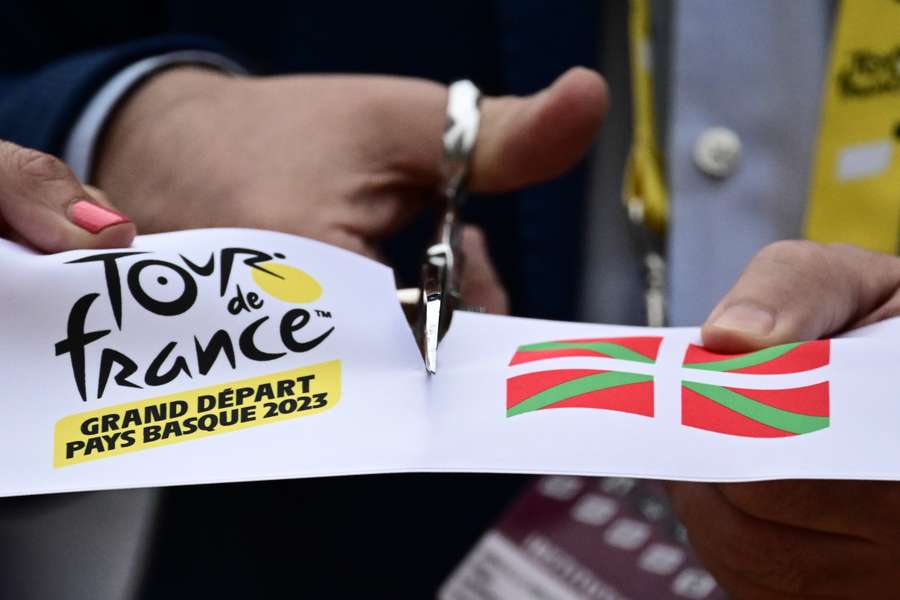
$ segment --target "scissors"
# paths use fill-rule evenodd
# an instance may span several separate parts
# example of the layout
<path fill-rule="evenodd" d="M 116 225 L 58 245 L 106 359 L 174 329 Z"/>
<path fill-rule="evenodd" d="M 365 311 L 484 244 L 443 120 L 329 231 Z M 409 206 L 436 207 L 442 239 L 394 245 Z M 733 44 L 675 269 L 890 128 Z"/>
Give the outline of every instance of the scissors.
<path fill-rule="evenodd" d="M 454 310 L 469 308 L 462 305 L 460 291 L 463 262 L 461 247 L 461 222 L 460 211 L 466 196 L 465 186 L 469 167 L 469 161 L 477 136 L 480 119 L 480 91 L 471 81 L 463 80 L 452 83 L 448 91 L 447 120 L 443 137 L 443 157 L 440 182 L 433 205 L 437 211 L 436 231 L 431 243 L 427 248 L 421 266 L 420 287 L 398 290 L 398 297 L 406 310 L 428 374 L 437 374 L 437 347 L 449 328 Z"/>

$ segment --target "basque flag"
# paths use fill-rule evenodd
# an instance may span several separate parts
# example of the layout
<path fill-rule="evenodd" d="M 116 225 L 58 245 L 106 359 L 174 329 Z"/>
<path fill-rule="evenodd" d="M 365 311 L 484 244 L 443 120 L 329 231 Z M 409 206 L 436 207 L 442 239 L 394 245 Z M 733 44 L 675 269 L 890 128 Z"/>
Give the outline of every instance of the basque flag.
<path fill-rule="evenodd" d="M 776 374 L 797 373 L 829 365 L 830 349 L 829 340 L 816 340 L 807 342 L 791 343 L 775 346 L 749 353 L 733 355 L 727 355 L 710 352 L 702 346 L 690 345 L 687 350 L 683 366 L 687 368 L 724 372 L 756 374 Z"/>
<path fill-rule="evenodd" d="M 511 417 L 536 410 L 555 408 L 585 408 L 611 410 L 653 417 L 653 376 L 645 374 L 596 369 L 544 369 L 510 377 L 507 381 L 507 416 Z M 544 342 L 520 346 L 510 361 L 510 366 L 552 359 L 572 357 L 602 357 L 651 364 L 655 363 L 662 337 L 635 337 L 579 339 Z"/>
<path fill-rule="evenodd" d="M 748 437 L 784 437 L 805 434 L 827 428 L 829 424 L 829 384 L 825 380 L 811 385 L 773 389 L 750 389 L 724 386 L 685 380 L 682 384 L 682 423 L 687 426 L 725 434 Z M 687 350 L 683 366 L 687 368 L 722 372 L 755 374 L 761 376 L 799 373 L 826 366 L 829 362 L 829 343 L 826 339 L 808 342 L 785 344 L 750 353 L 734 355 L 714 354 L 699 346 L 692 345 Z"/>

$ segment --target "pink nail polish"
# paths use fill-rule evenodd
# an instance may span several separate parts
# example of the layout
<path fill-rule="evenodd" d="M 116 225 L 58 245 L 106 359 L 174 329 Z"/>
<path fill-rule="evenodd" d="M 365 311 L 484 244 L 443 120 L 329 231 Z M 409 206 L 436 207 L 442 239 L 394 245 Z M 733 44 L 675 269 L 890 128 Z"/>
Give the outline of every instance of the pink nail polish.
<path fill-rule="evenodd" d="M 96 234 L 109 227 L 115 225 L 130 222 L 130 219 L 120 213 L 87 200 L 78 200 L 71 205 L 68 211 L 68 217 L 75 224 L 93 234 Z"/>

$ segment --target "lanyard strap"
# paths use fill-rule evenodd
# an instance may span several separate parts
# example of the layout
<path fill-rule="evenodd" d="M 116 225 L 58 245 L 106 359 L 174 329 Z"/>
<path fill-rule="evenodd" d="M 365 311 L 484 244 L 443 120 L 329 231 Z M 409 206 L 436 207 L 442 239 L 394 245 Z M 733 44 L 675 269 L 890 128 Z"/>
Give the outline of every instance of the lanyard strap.
<path fill-rule="evenodd" d="M 629 0 L 629 41 L 632 96 L 632 140 L 624 174 L 622 196 L 632 220 L 659 234 L 664 232 L 668 216 L 668 202 L 665 182 L 662 172 L 653 105 L 654 95 L 649 0 Z"/>
<path fill-rule="evenodd" d="M 897 252 L 900 235 L 900 87 L 900 3 L 895 0 L 854 0 L 841 2 L 834 32 L 829 68 L 823 94 L 818 143 L 807 211 L 805 234 L 809 239 L 825 242 L 846 242 L 874 250 L 891 253 Z"/>
<path fill-rule="evenodd" d="M 900 3 L 896 0 L 855 0 L 840 2 L 835 25 L 829 68 L 823 86 L 822 109 L 806 218 L 805 237 L 822 242 L 845 242 L 884 252 L 897 253 L 900 236 L 900 61 Z M 667 189 L 661 165 L 653 106 L 654 99 L 649 0 L 629 0 L 629 32 L 633 135 L 623 180 L 622 196 L 632 220 L 658 235 L 665 233 L 669 213 Z"/>
<path fill-rule="evenodd" d="M 654 98 L 649 0 L 629 0 L 629 46 L 632 95 L 632 140 L 623 178 L 622 197 L 634 229 L 634 235 L 642 261 L 641 268 L 645 285 L 644 297 L 645 317 L 648 325 L 658 327 L 666 325 L 666 265 L 662 248 L 668 215 L 668 202 L 664 176 L 662 172 L 653 105 Z"/>
<path fill-rule="evenodd" d="M 829 67 L 823 85 L 821 117 L 807 207 L 804 237 L 823 242 L 847 242 L 878 251 L 896 253 L 900 244 L 900 3 L 896 0 L 847 0 L 840 2 L 835 23 Z M 632 96 L 632 140 L 623 178 L 622 198 L 634 227 L 643 262 L 642 269 L 645 280 L 645 308 L 648 325 L 665 325 L 666 269 L 663 246 L 669 216 L 668 195 L 655 123 L 650 0 L 629 0 L 629 41 Z"/>

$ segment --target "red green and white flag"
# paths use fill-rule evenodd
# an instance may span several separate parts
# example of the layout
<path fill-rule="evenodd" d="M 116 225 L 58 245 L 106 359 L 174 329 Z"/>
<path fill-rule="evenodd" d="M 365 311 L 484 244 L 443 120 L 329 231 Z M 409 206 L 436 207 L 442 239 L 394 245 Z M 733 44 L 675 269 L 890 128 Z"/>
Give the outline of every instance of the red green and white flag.
<path fill-rule="evenodd" d="M 799 435 L 824 429 L 829 426 L 829 385 L 827 381 L 800 387 L 787 387 L 776 389 L 745 389 L 685 380 L 682 384 L 682 423 L 687 426 L 720 433 L 748 437 L 783 437 Z M 688 369 L 757 375 L 756 381 L 762 381 L 768 376 L 800 373 L 824 367 L 829 364 L 830 348 L 828 339 L 805 342 L 785 344 L 743 354 L 727 355 L 712 353 L 701 346 L 690 345 L 686 352 L 683 366 Z"/>
<path fill-rule="evenodd" d="M 569 369 L 534 372 L 512 377 L 507 380 L 507 416 L 513 416 L 537 410 L 552 408 L 592 408 L 625 412 L 653 417 L 653 377 L 649 375 L 612 371 Z"/>
<path fill-rule="evenodd" d="M 624 412 L 653 417 L 653 375 L 614 370 L 586 369 L 550 369 L 535 371 L 511 377 L 507 381 L 507 416 L 514 416 L 533 411 L 552 408 L 590 408 Z M 520 346 L 510 361 L 510 366 L 553 359 L 579 357 L 607 358 L 649 364 L 655 363 L 662 337 L 640 337 L 576 339 L 536 343 Z"/>
<path fill-rule="evenodd" d="M 687 350 L 683 366 L 687 368 L 724 372 L 766 375 L 796 373 L 826 366 L 829 362 L 830 349 L 829 340 L 817 340 L 805 342 L 783 344 L 748 353 L 732 355 L 712 353 L 702 346 L 690 345 Z"/>
<path fill-rule="evenodd" d="M 658 336 L 643 336 L 637 337 L 602 338 L 578 339 L 544 342 L 523 345 L 519 347 L 510 362 L 510 366 L 533 361 L 544 360 L 552 358 L 573 357 L 603 357 L 647 363 L 654 363 L 657 357 L 662 338 Z"/>
<path fill-rule="evenodd" d="M 802 387 L 778 389 L 742 389 L 689 381 L 682 381 L 682 423 L 687 426 L 730 435 L 763 438 L 795 436 L 824 429 L 829 426 L 829 386 L 828 381 Z"/>
<path fill-rule="evenodd" d="M 681 381 L 681 423 L 685 426 L 728 435 L 762 438 L 797 436 L 829 427 L 829 383 L 820 380 L 810 385 L 800 385 L 789 377 L 785 386 L 772 389 L 770 376 L 784 377 L 825 367 L 829 364 L 830 348 L 828 340 L 786 344 L 745 354 L 729 355 L 714 353 L 699 345 L 688 345 L 681 368 L 695 373 Z M 630 337 L 573 339 L 526 344 L 519 347 L 511 359 L 509 367 L 537 362 L 535 370 L 507 378 L 507 417 L 553 408 L 583 408 L 615 411 L 654 417 L 654 375 L 643 368 L 633 372 L 628 363 L 656 364 L 662 339 L 659 335 Z M 615 359 L 615 370 L 591 368 L 590 358 Z M 589 368 L 567 368 L 557 359 L 574 359 Z M 553 366 L 542 369 L 541 361 L 549 361 Z M 730 381 L 720 381 L 725 373 Z"/>

